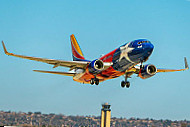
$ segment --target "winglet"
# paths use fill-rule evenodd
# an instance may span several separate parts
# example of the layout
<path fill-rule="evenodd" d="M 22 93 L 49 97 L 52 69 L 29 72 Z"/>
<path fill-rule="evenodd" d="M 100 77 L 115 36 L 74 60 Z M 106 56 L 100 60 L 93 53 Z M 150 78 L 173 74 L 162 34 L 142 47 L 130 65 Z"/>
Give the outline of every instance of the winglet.
<path fill-rule="evenodd" d="M 189 68 L 186 57 L 184 58 L 185 64 L 185 69 L 189 69 Z"/>
<path fill-rule="evenodd" d="M 7 50 L 3 41 L 2 42 L 2 46 L 3 44 L 4 51 L 6 55 L 10 55 L 10 54 Z"/>

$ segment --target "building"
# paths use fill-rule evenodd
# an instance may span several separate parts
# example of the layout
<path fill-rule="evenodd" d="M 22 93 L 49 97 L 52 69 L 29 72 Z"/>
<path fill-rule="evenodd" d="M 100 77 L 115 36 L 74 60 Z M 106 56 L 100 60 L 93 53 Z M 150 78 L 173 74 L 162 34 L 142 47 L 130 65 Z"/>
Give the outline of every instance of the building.
<path fill-rule="evenodd" d="M 101 115 L 101 127 L 110 127 L 111 114 L 111 110 L 110 107 L 112 106 L 107 103 L 103 103 L 105 104 L 102 104 Z"/>

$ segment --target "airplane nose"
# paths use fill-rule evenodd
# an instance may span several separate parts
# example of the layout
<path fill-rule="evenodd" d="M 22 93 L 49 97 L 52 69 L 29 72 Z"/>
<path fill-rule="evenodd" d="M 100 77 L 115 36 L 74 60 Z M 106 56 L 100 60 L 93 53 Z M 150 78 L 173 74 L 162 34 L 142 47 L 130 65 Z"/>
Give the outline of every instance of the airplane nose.
<path fill-rule="evenodd" d="M 133 52 L 129 52 L 128 57 L 129 55 L 130 60 L 134 62 L 138 62 L 137 63 L 141 61 L 146 61 L 152 53 L 154 48 L 153 44 L 149 42 L 150 43 L 144 43 L 143 42 L 142 47 L 138 48 L 140 47 L 138 47 L 133 50 L 131 51 Z"/>
<path fill-rule="evenodd" d="M 145 47 L 145 50 L 148 51 L 148 54 L 151 54 L 154 48 L 153 44 L 149 43 L 147 43 Z"/>
<path fill-rule="evenodd" d="M 149 48 L 151 52 L 152 52 L 154 48 L 153 44 L 149 43 Z"/>
<path fill-rule="evenodd" d="M 144 45 L 143 53 L 141 57 L 141 60 L 145 60 L 146 61 L 152 53 L 154 48 L 153 44 L 149 43 L 148 43 Z"/>
<path fill-rule="evenodd" d="M 153 51 L 154 47 L 154 45 L 150 43 L 150 47 L 151 53 Z"/>

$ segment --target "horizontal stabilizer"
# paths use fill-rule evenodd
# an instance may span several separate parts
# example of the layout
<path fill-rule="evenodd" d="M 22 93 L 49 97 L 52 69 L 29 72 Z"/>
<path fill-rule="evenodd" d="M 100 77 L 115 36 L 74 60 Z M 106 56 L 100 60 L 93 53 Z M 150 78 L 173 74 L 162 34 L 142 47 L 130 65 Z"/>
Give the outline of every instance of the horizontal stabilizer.
<path fill-rule="evenodd" d="M 38 70 L 32 70 L 36 72 L 47 73 L 55 74 L 67 76 L 73 76 L 77 73 L 64 72 L 48 71 Z"/>

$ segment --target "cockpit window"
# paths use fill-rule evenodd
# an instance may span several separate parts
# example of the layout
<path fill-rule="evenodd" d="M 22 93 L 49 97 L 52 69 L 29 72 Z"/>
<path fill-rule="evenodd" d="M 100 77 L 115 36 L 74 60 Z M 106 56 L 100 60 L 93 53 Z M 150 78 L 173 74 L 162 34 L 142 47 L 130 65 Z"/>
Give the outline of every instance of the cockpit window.
<path fill-rule="evenodd" d="M 138 42 L 138 44 L 147 43 L 151 43 L 148 41 L 142 41 Z"/>
<path fill-rule="evenodd" d="M 132 46 L 134 42 L 133 40 L 131 43 L 130 41 L 129 47 L 133 47 Z"/>

